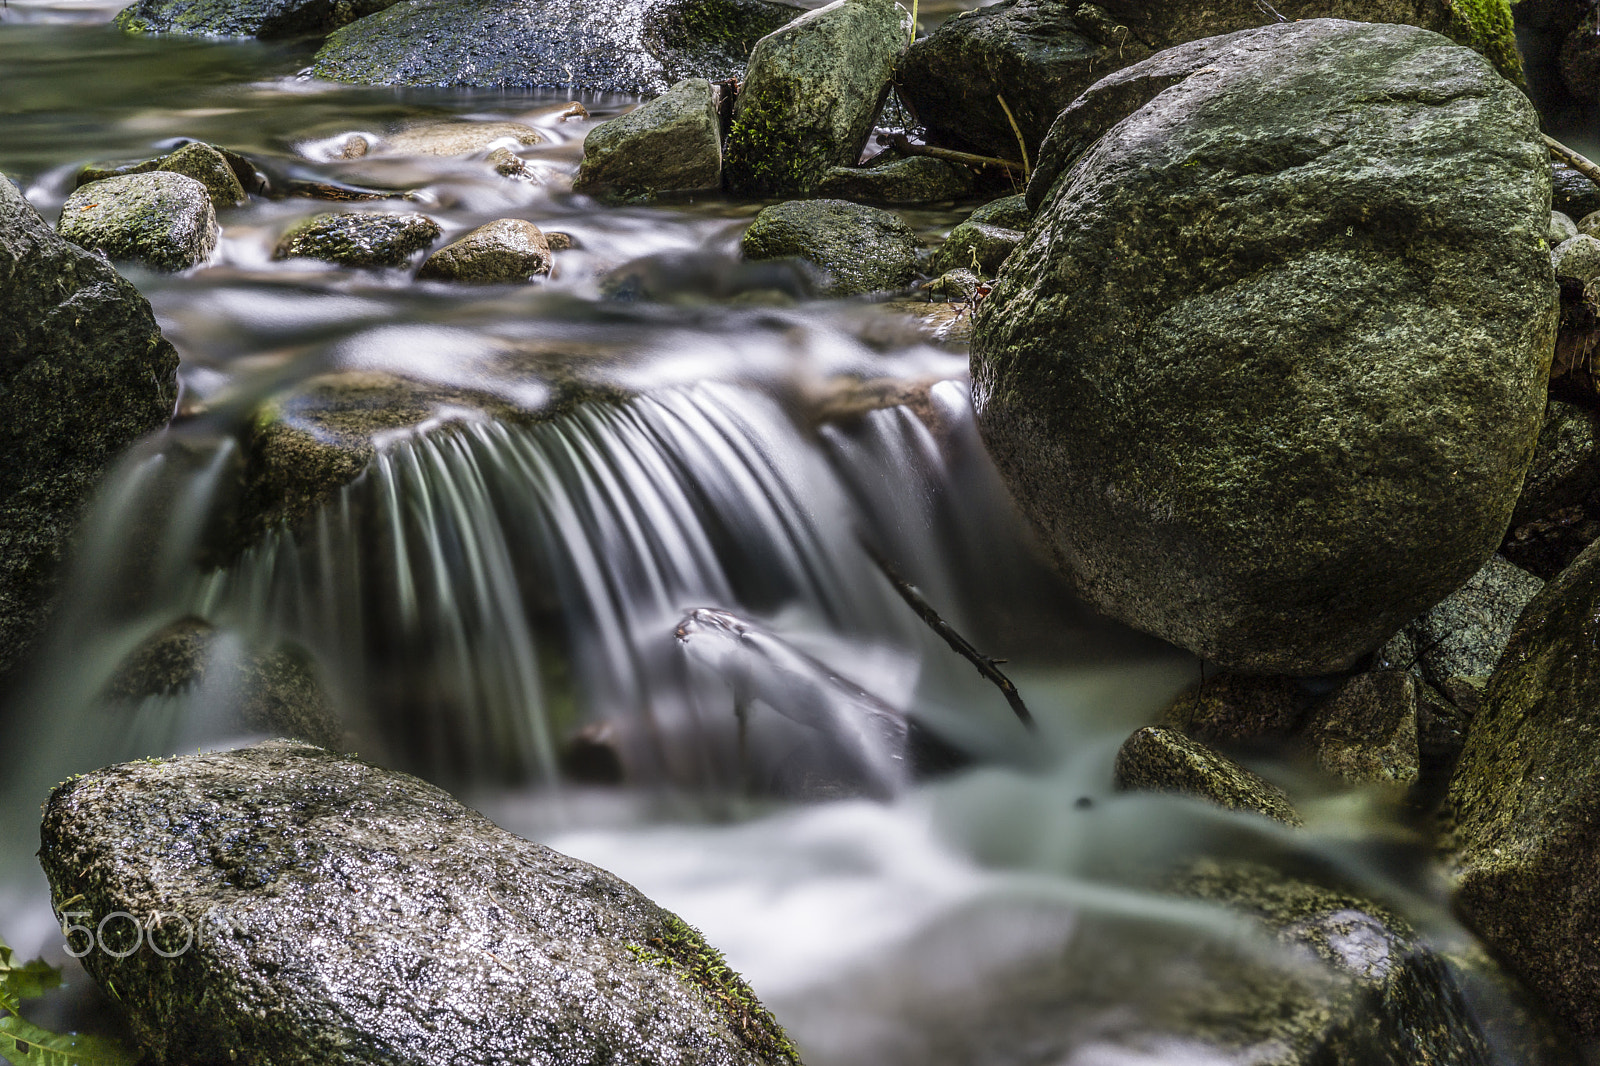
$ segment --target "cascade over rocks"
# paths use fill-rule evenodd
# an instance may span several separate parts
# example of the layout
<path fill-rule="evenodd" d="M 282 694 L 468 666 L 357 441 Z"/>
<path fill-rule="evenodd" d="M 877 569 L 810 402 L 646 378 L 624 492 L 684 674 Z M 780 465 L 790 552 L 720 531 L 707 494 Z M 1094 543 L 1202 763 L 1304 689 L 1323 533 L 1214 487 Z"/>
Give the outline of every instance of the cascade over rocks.
<path fill-rule="evenodd" d="M 182 924 L 171 919 L 150 929 L 162 951 L 90 952 L 83 962 L 101 986 L 114 989 L 136 1036 L 157 1061 L 413 1066 L 530 1063 L 539 1066 L 612 1061 L 661 1066 L 799 1064 L 784 1032 L 695 930 L 605 871 L 516 837 L 422 780 L 295 743 L 276 741 L 241 750 L 123 764 L 74 778 L 56 789 L 45 812 L 40 856 L 56 900 L 75 899 L 95 916 L 118 912 L 182 916 L 195 931 L 187 951 Z M 113 921 L 101 929 L 102 938 L 118 936 Z"/>
<path fill-rule="evenodd" d="M 395 6 L 336 31 L 317 53 L 311 74 L 317 78 L 366 84 L 499 87 L 508 89 L 555 88 L 577 91 L 659 94 L 685 78 L 698 77 L 716 81 L 739 75 L 755 41 L 796 17 L 800 9 L 770 0 L 403 0 Z"/>
<path fill-rule="evenodd" d="M 725 146 L 724 179 L 728 190 L 741 195 L 766 196 L 810 192 L 831 168 L 857 164 L 911 31 L 910 14 L 893 0 L 835 0 L 761 39 L 751 53 Z"/>
<path fill-rule="evenodd" d="M 177 352 L 160 334 L 148 302 L 101 257 L 57 236 L 9 181 L 0 176 L 0 452 L 8 459 L 0 468 L 0 678 L 16 668 L 42 622 L 68 536 L 81 506 L 105 467 L 136 438 L 165 424 L 176 402 Z"/>
<path fill-rule="evenodd" d="M 934 142 L 1017 160 L 1018 137 L 997 97 L 1003 97 L 1031 154 L 1035 152 L 1058 113 L 1097 80 L 1174 45 L 1272 23 L 1274 17 L 1255 0 L 1227 0 L 1204 4 L 1143 0 L 1106 0 L 1102 5 L 1073 0 L 1004 0 L 954 15 L 909 48 L 897 77 L 900 91 Z M 1445 0 L 1286 0 L 1274 7 L 1288 21 L 1330 17 L 1366 22 L 1408 24 L 1440 32 L 1487 55 L 1509 79 L 1521 81 L 1510 8 L 1504 0 L 1453 4 Z"/>
<path fill-rule="evenodd" d="M 980 430 L 1004 478 L 1065 571 L 1100 610 L 1235 670 L 1306 675 L 1347 671 L 1398 628 L 1472 577 L 1500 543 L 1537 438 L 1556 325 L 1557 293 L 1547 251 L 1549 169 L 1531 105 L 1480 56 L 1424 29 L 1314 19 L 1185 44 L 1102 80 L 1059 117 L 1027 191 L 1037 216 L 976 316 L 972 364 Z"/>

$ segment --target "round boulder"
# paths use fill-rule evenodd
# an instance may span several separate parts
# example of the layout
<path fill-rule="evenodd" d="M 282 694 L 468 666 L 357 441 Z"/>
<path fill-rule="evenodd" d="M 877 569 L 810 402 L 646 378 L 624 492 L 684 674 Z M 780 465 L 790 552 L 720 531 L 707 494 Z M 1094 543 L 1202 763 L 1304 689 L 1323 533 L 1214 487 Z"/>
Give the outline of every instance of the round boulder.
<path fill-rule="evenodd" d="M 828 295 L 841 296 L 903 289 L 915 278 L 918 252 L 923 242 L 900 216 L 890 211 L 834 200 L 787 201 L 761 210 L 741 240 L 741 252 L 749 260 L 802 259 L 822 271 L 826 279 L 822 288 Z"/>
<path fill-rule="evenodd" d="M 215 248 L 220 232 L 210 194 L 205 184 L 188 176 L 162 171 L 108 178 L 77 189 L 65 202 L 56 230 L 61 236 L 85 248 L 103 251 L 112 259 L 141 262 L 159 270 L 180 271 L 205 261 Z"/>
<path fill-rule="evenodd" d="M 480 227 L 430 255 L 418 272 L 417 278 L 489 284 L 526 281 L 536 275 L 549 274 L 551 267 L 551 255 L 543 233 L 533 223 L 519 219 L 499 219 Z"/>
<path fill-rule="evenodd" d="M 1416 27 L 1311 19 L 1181 45 L 1101 81 L 1065 110 L 1052 129 L 1027 194 L 1037 216 L 976 316 L 972 364 L 982 435 L 1015 497 L 1080 590 L 1106 613 L 1238 671 L 1308 675 L 1347 671 L 1401 625 L 1464 583 L 1493 553 L 1507 524 L 1538 435 L 1559 307 L 1548 251 L 1550 172 L 1531 105 L 1478 54 Z"/>

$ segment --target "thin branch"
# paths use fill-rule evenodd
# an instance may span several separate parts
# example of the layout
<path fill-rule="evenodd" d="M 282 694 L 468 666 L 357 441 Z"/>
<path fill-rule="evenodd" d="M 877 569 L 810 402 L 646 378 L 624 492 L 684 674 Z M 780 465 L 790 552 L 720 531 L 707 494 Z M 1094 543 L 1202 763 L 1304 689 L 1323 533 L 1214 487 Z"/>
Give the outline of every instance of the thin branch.
<path fill-rule="evenodd" d="M 1031 177 L 1031 170 L 1025 140 L 1019 126 L 1003 95 L 996 93 L 996 98 L 1005 114 L 1018 143 L 1022 158 L 1022 163 L 1025 180 Z"/>
<path fill-rule="evenodd" d="M 1023 165 L 1008 160 L 945 149 L 923 144 L 913 144 L 902 132 L 879 136 L 880 143 L 890 144 L 903 153 L 909 155 L 922 155 L 970 166 L 991 166 L 1004 168 L 1013 172 L 1026 176 L 1026 170 Z"/>
<path fill-rule="evenodd" d="M 1036 730 L 1036 723 L 1013 683 L 997 666 L 996 661 L 979 651 L 940 616 L 909 581 L 899 574 L 887 558 L 863 537 L 858 534 L 858 543 L 903 600 L 925 623 L 955 651 L 971 662 L 980 674 L 999 688 L 1019 720 L 1031 731 Z"/>
<path fill-rule="evenodd" d="M 1551 154 L 1560 159 L 1573 169 L 1587 177 L 1600 186 L 1600 166 L 1546 134 L 1541 134 L 1542 139 Z"/>

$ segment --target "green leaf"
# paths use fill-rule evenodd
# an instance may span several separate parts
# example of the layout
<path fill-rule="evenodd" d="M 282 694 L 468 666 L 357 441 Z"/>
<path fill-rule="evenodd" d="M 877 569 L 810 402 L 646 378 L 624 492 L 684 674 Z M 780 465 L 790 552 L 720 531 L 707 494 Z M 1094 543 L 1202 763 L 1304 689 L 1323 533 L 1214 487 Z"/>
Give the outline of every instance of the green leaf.
<path fill-rule="evenodd" d="M 15 1066 L 132 1066 L 138 1057 L 118 1041 L 98 1037 L 55 1034 L 34 1025 L 15 1015 L 0 1017 L 0 1053 Z"/>

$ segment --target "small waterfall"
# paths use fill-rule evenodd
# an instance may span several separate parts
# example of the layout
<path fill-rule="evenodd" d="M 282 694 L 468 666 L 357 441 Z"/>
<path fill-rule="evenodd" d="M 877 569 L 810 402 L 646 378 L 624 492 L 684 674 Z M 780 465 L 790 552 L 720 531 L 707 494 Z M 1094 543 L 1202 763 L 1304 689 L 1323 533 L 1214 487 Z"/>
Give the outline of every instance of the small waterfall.
<path fill-rule="evenodd" d="M 1021 550 L 1012 529 L 983 530 L 962 504 L 1001 490 L 948 463 L 938 440 L 905 408 L 875 412 L 863 431 L 822 430 L 822 449 L 808 442 L 774 400 L 733 385 L 706 383 L 652 393 L 621 405 L 587 405 L 548 423 L 460 422 L 386 443 L 366 472 L 298 529 L 273 532 L 227 568 L 198 565 L 238 451 L 227 438 L 205 444 L 174 438 L 132 464 L 105 492 L 72 594 L 71 618 L 105 618 L 85 667 L 82 625 L 65 627 L 39 699 L 60 709 L 57 719 L 80 721 L 141 644 L 189 620 L 223 636 L 206 642 L 205 684 L 142 698 L 118 723 L 103 706 L 105 758 L 123 758 L 275 727 L 216 710 L 250 675 L 251 656 L 290 654 L 306 659 L 354 749 L 448 781 L 554 781 L 566 746 L 576 735 L 599 736 L 627 779 L 718 789 L 748 780 L 726 685 L 689 668 L 672 634 L 686 610 L 711 606 L 765 619 L 822 661 L 905 708 L 919 664 L 931 668 L 935 704 L 995 698 L 942 650 L 920 664 L 931 640 L 855 543 L 858 528 L 915 565 L 916 578 L 959 616 L 963 568 L 981 585 Z M 768 714 L 753 733 L 773 765 L 788 762 L 814 776 L 821 755 L 799 727 Z M 941 418 L 971 435 L 965 391 L 953 383 L 936 389 Z M 116 541 L 128 529 L 143 530 L 132 549 Z M 862 667 L 899 657 L 897 671 Z"/>

